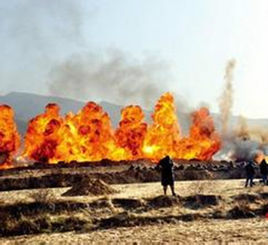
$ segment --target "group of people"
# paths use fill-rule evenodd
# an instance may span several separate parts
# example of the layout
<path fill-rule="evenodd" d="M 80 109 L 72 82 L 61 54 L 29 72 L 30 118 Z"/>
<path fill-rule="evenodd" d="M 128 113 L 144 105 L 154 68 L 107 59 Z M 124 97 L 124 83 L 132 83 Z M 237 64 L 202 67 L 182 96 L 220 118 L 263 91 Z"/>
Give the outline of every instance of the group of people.
<path fill-rule="evenodd" d="M 266 161 L 265 158 L 260 162 L 259 166 L 258 168 L 258 164 L 253 161 L 249 161 L 245 167 L 246 175 L 246 180 L 245 187 L 248 187 L 248 184 L 251 188 L 254 184 L 254 179 L 256 170 L 259 168 L 260 173 L 262 178 L 261 182 L 265 185 L 267 184 L 268 166 Z"/>
<path fill-rule="evenodd" d="M 167 192 L 167 188 L 169 185 L 173 196 L 176 196 L 174 185 L 175 178 L 174 177 L 173 163 L 172 159 L 168 156 L 167 156 L 160 160 L 158 164 L 158 168 L 161 172 L 161 183 L 163 187 L 164 194 L 165 196 Z M 268 167 L 267 163 L 265 159 L 263 159 L 259 165 L 253 161 L 249 161 L 246 165 L 245 167 L 246 175 L 246 180 L 245 187 L 248 187 L 248 184 L 251 188 L 254 184 L 254 180 L 253 182 L 255 176 L 256 170 L 259 169 L 262 178 L 261 182 L 262 181 L 264 185 L 268 184 L 267 179 L 268 171 Z"/>

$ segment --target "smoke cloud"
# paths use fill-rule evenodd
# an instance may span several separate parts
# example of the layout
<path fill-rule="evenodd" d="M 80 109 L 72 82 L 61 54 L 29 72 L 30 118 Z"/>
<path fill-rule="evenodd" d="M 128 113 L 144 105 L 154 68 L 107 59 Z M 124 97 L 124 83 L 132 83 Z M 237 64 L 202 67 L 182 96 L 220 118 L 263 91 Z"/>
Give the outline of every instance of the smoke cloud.
<path fill-rule="evenodd" d="M 233 72 L 235 67 L 236 61 L 232 59 L 228 61 L 228 62 L 225 69 L 225 74 L 224 78 L 225 82 L 223 91 L 220 97 L 219 104 L 220 114 L 221 128 L 222 132 L 222 136 L 226 136 L 228 132 L 228 126 L 231 114 L 231 112 L 233 104 L 233 84 L 232 86 L 233 78 Z"/>
<path fill-rule="evenodd" d="M 91 53 L 72 56 L 64 62 L 57 65 L 51 72 L 48 84 L 50 93 L 56 95 L 71 97 L 82 100 L 97 100 L 101 99 L 123 105 L 130 104 L 139 104 L 147 108 L 151 109 L 157 98 L 164 92 L 168 90 L 168 81 L 172 80 L 170 69 L 167 63 L 153 58 L 145 58 L 141 60 L 136 60 L 119 50 L 110 50 L 104 53 L 95 54 Z M 185 103 L 179 103 L 179 110 L 185 110 Z"/>
<path fill-rule="evenodd" d="M 162 93 L 170 90 L 168 84 L 173 79 L 169 64 L 154 57 L 146 57 L 139 59 L 135 59 L 121 50 L 109 50 L 105 47 L 98 47 L 100 51 L 96 51 L 96 47 L 89 37 L 91 26 L 94 30 L 94 16 L 98 14 L 99 5 L 91 1 L 74 0 L 25 0 L 17 1 L 0 1 L 0 9 L 3 10 L 0 17 L 0 21 L 2 48 L 3 54 L 0 58 L 1 63 L 0 72 L 0 81 L 6 81 L 1 86 L 1 92 L 6 93 L 14 90 L 21 91 L 26 91 L 63 96 L 83 100 L 104 100 L 123 105 L 130 104 L 139 104 L 151 110 L 155 102 Z M 175 95 L 178 105 L 178 111 L 187 111 L 186 103 L 180 99 L 179 95 Z"/>
<path fill-rule="evenodd" d="M 240 118 L 237 128 L 234 131 L 235 140 L 235 144 L 234 157 L 237 158 L 247 158 L 247 159 L 251 157 L 258 152 L 263 152 L 264 154 L 268 154 L 268 131 L 266 128 L 258 126 L 249 126 L 245 118 L 241 117 Z"/>
<path fill-rule="evenodd" d="M 224 78 L 225 82 L 223 91 L 220 97 L 219 104 L 220 113 L 221 131 L 223 143 L 223 147 L 219 153 L 218 158 L 223 158 L 235 160 L 240 161 L 248 161 L 253 159 L 262 152 L 265 154 L 268 154 L 268 130 L 264 127 L 257 126 L 253 126 L 248 124 L 247 119 L 241 116 L 238 119 L 236 126 L 230 124 L 230 119 L 232 114 L 233 100 L 233 74 L 236 63 L 237 62 L 233 59 L 227 62 L 225 70 L 225 74 Z M 233 128 L 229 129 L 231 125 Z"/>
<path fill-rule="evenodd" d="M 85 18 L 85 7 L 86 1 L 76 0 L 77 1 L 69 0 L 45 0 L 21 0 L 19 1 L 13 0 L 7 1 L 0 1 L 0 7 L 1 11 L 0 20 L 0 35 L 2 55 L 0 57 L 1 64 L 0 71 L 0 80 L 4 82 L 0 85 L 4 93 L 15 90 L 19 91 L 46 92 L 46 82 L 48 72 L 55 63 L 70 55 L 74 50 L 78 50 L 85 43 L 82 26 L 89 23 L 84 21 L 90 21 L 90 18 Z M 88 13 L 91 17 L 90 7 Z"/>
<path fill-rule="evenodd" d="M 225 152 L 226 158 L 238 161 L 248 161 L 254 159 L 258 155 L 263 154 L 268 155 L 268 131 L 266 128 L 258 126 L 250 126 L 245 118 L 241 116 L 238 120 L 236 127 L 233 129 L 229 138 L 225 138 L 224 146 L 225 146 L 221 153 L 223 156 Z"/>

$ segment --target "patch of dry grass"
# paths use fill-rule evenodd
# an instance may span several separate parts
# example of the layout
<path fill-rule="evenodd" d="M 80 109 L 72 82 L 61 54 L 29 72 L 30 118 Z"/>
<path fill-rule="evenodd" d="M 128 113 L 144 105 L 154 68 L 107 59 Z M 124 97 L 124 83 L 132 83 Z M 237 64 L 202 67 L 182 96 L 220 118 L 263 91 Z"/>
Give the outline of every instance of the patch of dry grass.
<path fill-rule="evenodd" d="M 214 188 L 210 181 L 194 181 L 189 185 L 189 189 L 190 189 L 192 194 L 200 194 L 211 193 L 212 190 L 213 192 L 213 188 Z"/>
<path fill-rule="evenodd" d="M 29 196 L 32 200 L 36 202 L 49 203 L 53 203 L 55 201 L 56 197 L 55 193 L 49 189 L 39 189 L 32 192 L 29 195 Z"/>
<path fill-rule="evenodd" d="M 118 214 L 119 213 L 119 209 L 115 208 L 114 204 L 112 202 L 111 196 L 109 195 L 105 195 L 105 199 L 107 203 L 109 208 L 113 214 Z"/>
<path fill-rule="evenodd" d="M 106 230 L 99 230 L 92 232 L 86 232 L 88 231 L 77 233 L 71 232 L 63 233 L 45 234 L 26 236 L 22 236 L 3 240 L 0 237 L 0 243 L 13 245 L 22 244 L 32 245 L 37 244 L 92 244 L 92 241 L 97 244 L 148 244 L 148 242 L 152 244 L 212 244 L 267 244 L 267 221 L 257 218 L 255 219 L 235 220 L 231 222 L 228 220 L 201 220 L 193 222 L 179 222 L 175 224 L 160 224 L 147 226 L 119 228 Z"/>

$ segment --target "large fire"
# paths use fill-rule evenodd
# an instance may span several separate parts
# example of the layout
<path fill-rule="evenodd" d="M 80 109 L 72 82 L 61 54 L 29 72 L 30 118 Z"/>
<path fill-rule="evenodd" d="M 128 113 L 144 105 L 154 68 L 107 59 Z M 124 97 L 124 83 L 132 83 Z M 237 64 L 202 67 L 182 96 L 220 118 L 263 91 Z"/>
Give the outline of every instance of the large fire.
<path fill-rule="evenodd" d="M 210 160 L 215 153 L 220 149 L 221 145 L 220 137 L 218 133 L 216 132 L 213 119 L 210 114 L 208 109 L 203 107 L 197 111 L 192 114 L 192 120 L 193 122 L 190 128 L 190 135 L 186 142 L 188 141 L 187 145 L 187 149 L 192 149 L 188 151 L 191 153 L 188 158 L 189 159 L 195 158 L 202 160 Z M 187 159 L 186 155 L 185 157 L 181 157 Z"/>
<path fill-rule="evenodd" d="M 109 116 L 99 105 L 93 102 L 87 103 L 77 114 L 69 113 L 63 117 L 60 114 L 60 107 L 56 104 L 48 104 L 44 113 L 37 116 L 29 122 L 27 131 L 25 136 L 23 158 L 35 161 L 48 163 L 67 162 L 99 161 L 103 159 L 108 159 L 117 161 L 126 160 L 149 159 L 153 161 L 157 161 L 167 155 L 179 159 L 189 159 L 210 160 L 216 152 L 220 149 L 221 145 L 220 137 L 215 129 L 213 120 L 209 113 L 208 109 L 202 108 L 192 114 L 192 124 L 190 127 L 189 135 L 185 137 L 182 136 L 176 113 L 173 96 L 169 93 L 165 93 L 160 98 L 155 106 L 151 124 L 147 124 L 144 120 L 144 114 L 142 110 L 139 106 L 128 106 L 122 109 L 121 114 L 121 119 L 118 128 L 114 131 Z M 0 123 L 0 152 L 8 152 L 9 159 L 15 153 L 18 148 L 18 135 L 13 121 L 13 113 L 10 107 L 2 107 L 7 109 L 7 113 L 1 112 Z M 8 146 L 2 139 L 2 131 L 10 132 L 6 138 L 11 139 L 12 146 Z"/>
<path fill-rule="evenodd" d="M 160 160 L 164 155 L 169 155 L 174 158 L 183 159 L 188 159 L 211 160 L 213 155 L 220 149 L 221 143 L 219 135 L 215 130 L 213 118 L 211 117 L 207 108 L 202 108 L 199 110 L 192 113 L 192 123 L 188 137 L 181 137 L 180 133 L 180 129 L 175 109 L 173 96 L 167 92 L 159 100 L 155 107 L 155 112 L 153 115 L 153 124 L 149 129 L 143 145 L 143 149 L 146 157 L 155 160 Z"/>
<path fill-rule="evenodd" d="M 20 144 L 20 140 L 19 135 L 16 128 L 16 125 L 14 121 L 14 113 L 12 109 L 12 108 L 7 105 L 0 105 L 0 169 L 9 168 L 12 164 L 13 157 L 15 153 L 16 153 L 18 149 Z"/>
<path fill-rule="evenodd" d="M 60 161 L 68 162 L 75 161 L 99 161 L 103 159 L 109 159 L 117 161 L 122 160 L 134 160 L 144 158 L 150 159 L 156 161 L 168 154 L 174 158 L 189 159 L 196 158 L 202 160 L 210 160 L 220 147 L 220 139 L 215 130 L 213 121 L 207 109 L 203 108 L 196 112 L 192 116 L 193 122 L 191 127 L 189 137 L 181 138 L 180 129 L 176 113 L 173 96 L 169 93 L 165 93 L 158 101 L 155 107 L 154 115 L 152 115 L 153 123 L 149 126 L 144 120 L 144 114 L 142 110 L 139 106 L 128 106 L 122 109 L 121 114 L 121 119 L 117 129 L 113 130 L 109 116 L 100 106 L 93 102 L 87 103 L 82 110 L 75 114 L 70 113 L 63 117 L 59 116 L 59 107 L 55 104 L 51 104 L 47 105 L 45 112 L 30 121 L 25 139 L 25 150 L 23 156 L 36 161 L 43 162 L 56 163 Z"/>
<path fill-rule="evenodd" d="M 146 157 L 157 160 L 161 158 L 166 155 L 170 155 L 172 158 L 177 157 L 177 153 L 176 148 L 179 148 L 180 138 L 180 130 L 176 113 L 173 96 L 169 93 L 165 93 L 165 94 L 161 96 L 155 106 L 154 114 L 152 115 L 153 123 L 149 128 L 144 140 L 143 145 L 143 151 Z"/>
<path fill-rule="evenodd" d="M 71 113 L 67 114 L 64 118 L 59 116 L 59 107 L 55 104 L 48 104 L 44 113 L 31 120 L 29 123 L 27 132 L 25 138 L 25 150 L 23 156 L 36 161 L 54 163 L 61 161 L 67 162 L 76 161 L 99 161 L 103 159 L 119 160 L 126 157 L 126 152 L 121 148 L 116 145 L 116 141 L 108 114 L 104 112 L 100 106 L 93 102 L 88 102 L 76 115 Z"/>
<path fill-rule="evenodd" d="M 119 147 L 122 147 L 127 153 L 127 157 L 134 160 L 136 159 L 143 158 L 144 156 L 143 146 L 145 137 L 147 134 L 147 125 L 144 121 L 144 114 L 142 110 L 139 106 L 128 106 L 123 108 L 121 112 L 121 118 L 118 129 L 115 132 L 116 141 Z"/>

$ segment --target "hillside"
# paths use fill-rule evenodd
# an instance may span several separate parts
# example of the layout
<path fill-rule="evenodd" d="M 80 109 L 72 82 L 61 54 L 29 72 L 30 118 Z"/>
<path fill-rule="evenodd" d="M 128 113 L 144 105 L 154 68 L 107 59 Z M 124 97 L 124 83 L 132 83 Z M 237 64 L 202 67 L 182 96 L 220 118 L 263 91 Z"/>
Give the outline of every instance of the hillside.
<path fill-rule="evenodd" d="M 13 92 L 4 96 L 0 96 L 0 104 L 7 104 L 11 106 L 15 109 L 16 115 L 16 119 L 20 133 L 23 135 L 27 127 L 27 123 L 30 119 L 39 114 L 43 112 L 45 105 L 53 102 L 59 104 L 61 107 L 62 115 L 70 111 L 76 112 L 84 106 L 84 102 L 76 100 L 53 96 L 46 96 L 28 93 L 17 92 Z M 100 103 L 104 110 L 108 112 L 115 128 L 120 119 L 120 112 L 123 106 L 104 101 Z M 189 124 L 189 114 L 179 112 L 178 116 L 182 130 L 186 134 Z M 255 126 L 268 127 L 268 119 L 248 119 L 248 123 Z M 212 114 L 214 118 L 216 127 L 219 128 L 220 124 L 220 119 L 218 114 Z M 151 115 L 151 111 L 144 111 L 146 117 L 146 121 L 150 122 Z M 231 125 L 235 125 L 239 119 L 236 115 L 231 118 Z"/>

